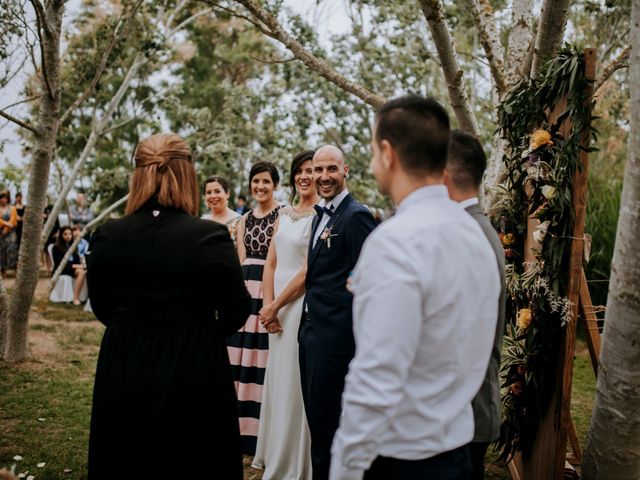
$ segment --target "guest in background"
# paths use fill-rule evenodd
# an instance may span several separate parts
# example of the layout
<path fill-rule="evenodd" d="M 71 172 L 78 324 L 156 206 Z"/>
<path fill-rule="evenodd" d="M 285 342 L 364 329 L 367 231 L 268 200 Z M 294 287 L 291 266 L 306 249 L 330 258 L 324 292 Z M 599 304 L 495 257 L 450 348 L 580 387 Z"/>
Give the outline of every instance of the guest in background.
<path fill-rule="evenodd" d="M 246 197 L 242 194 L 241 194 L 237 196 L 236 201 L 236 211 L 239 215 L 243 215 L 249 211 L 250 209 L 248 205 L 247 206 Z"/>
<path fill-rule="evenodd" d="M 16 229 L 17 243 L 19 249 L 21 241 L 23 225 L 25 209 L 25 205 L 23 203 L 23 196 L 21 192 L 17 192 L 15 198 L 14 207 L 15 205 L 17 216 L 17 225 Z"/>
<path fill-rule="evenodd" d="M 266 260 L 263 277 L 264 306 L 259 313 L 260 320 L 270 333 L 275 333 L 269 337 L 269 354 L 265 376 L 256 453 L 252 463 L 256 466 L 265 468 L 262 480 L 278 480 L 282 479 L 311 480 L 310 436 L 303 404 L 298 357 L 298 343 L 297 338 L 302 312 L 306 264 L 312 219 L 315 215 L 314 205 L 319 201 L 313 177 L 312 159 L 314 151 L 299 152 L 293 159 L 289 177 L 292 193 L 289 200 L 292 206 L 282 208 L 275 227 L 275 231 Z"/>
<path fill-rule="evenodd" d="M 202 219 L 213 220 L 226 226 L 235 244 L 236 241 L 236 234 L 237 226 L 241 216 L 233 210 L 228 207 L 230 192 L 227 180 L 219 176 L 210 176 L 205 180 L 204 189 L 205 202 L 210 209 L 210 213 L 202 215 Z"/>
<path fill-rule="evenodd" d="M 75 205 L 70 206 L 69 211 L 69 220 L 71 225 L 78 225 L 83 228 L 94 219 L 94 215 L 91 210 L 87 205 L 86 197 L 84 193 L 78 193 L 75 200 Z"/>
<path fill-rule="evenodd" d="M 258 313 L 262 307 L 263 297 L 262 285 L 263 269 L 273 234 L 280 207 L 274 199 L 274 192 L 279 183 L 280 178 L 277 168 L 271 162 L 261 161 L 252 166 L 249 177 L 250 191 L 258 206 L 243 216 L 238 225 L 238 253 L 242 266 L 244 280 L 253 300 L 253 308 L 243 327 L 227 340 L 228 351 L 239 402 L 239 418 L 243 453 L 254 456 L 257 439 L 263 383 L 268 356 L 268 334 L 264 326 L 259 322 Z"/>
<path fill-rule="evenodd" d="M 16 268 L 18 256 L 18 247 L 16 235 L 17 221 L 17 212 L 16 207 L 10 204 L 10 196 L 8 191 L 4 191 L 0 193 L 0 274 L 4 277 L 7 270 L 12 270 Z"/>
<path fill-rule="evenodd" d="M 73 305 L 80 305 L 80 292 L 85 281 L 85 270 L 79 255 L 77 251 L 71 254 L 61 274 L 70 276 L 74 278 L 73 301 Z M 61 263 L 64 256 L 73 243 L 73 232 L 70 227 L 66 226 L 60 229 L 52 250 L 53 262 L 53 273 L 57 270 Z"/>
<path fill-rule="evenodd" d="M 506 294 L 504 249 L 495 230 L 479 204 L 478 196 L 486 164 L 486 156 L 477 138 L 470 134 L 459 130 L 452 130 L 451 141 L 444 181 L 451 198 L 462 206 L 478 223 L 492 247 L 495 254 L 501 281 L 501 291 L 498 307 L 498 319 L 490 361 L 482 386 L 472 403 L 475 425 L 474 439 L 469 445 L 472 467 L 471 480 L 484 480 L 484 459 L 489 444 L 498 439 L 500 433 L 501 417 L 500 382 L 499 374 L 502 342 L 505 324 L 505 302 Z"/>
<path fill-rule="evenodd" d="M 200 196 L 190 150 L 182 138 L 174 134 L 155 134 L 139 143 L 135 155 L 135 165 L 125 217 L 107 222 L 94 233 L 88 258 L 89 299 L 96 317 L 106 325 L 96 372 L 89 445 L 88 480 L 121 479 L 199 478 L 208 472 L 220 479 L 241 480 L 243 476 L 236 399 L 224 338 L 238 329 L 246 321 L 252 303 L 243 281 L 240 265 L 227 228 L 220 224 L 196 218 Z"/>

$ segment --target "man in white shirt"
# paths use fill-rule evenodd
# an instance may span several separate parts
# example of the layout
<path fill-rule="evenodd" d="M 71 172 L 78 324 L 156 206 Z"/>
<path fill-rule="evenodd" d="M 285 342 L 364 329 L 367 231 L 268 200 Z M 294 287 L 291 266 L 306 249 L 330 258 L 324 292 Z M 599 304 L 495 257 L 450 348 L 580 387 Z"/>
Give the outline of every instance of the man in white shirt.
<path fill-rule="evenodd" d="M 382 193 L 389 196 L 398 207 L 396 214 L 378 227 L 366 241 L 354 274 L 354 332 L 357 352 L 349 367 L 343 398 L 343 413 L 332 447 L 331 480 L 394 479 L 467 480 L 471 469 L 468 447 L 475 431 L 471 402 L 481 385 L 486 372 L 495 332 L 500 284 L 495 254 L 478 224 L 458 203 L 451 200 L 442 181 L 447 159 L 450 129 L 448 115 L 438 101 L 410 95 L 389 102 L 377 112 L 373 135 L 371 168 Z"/>

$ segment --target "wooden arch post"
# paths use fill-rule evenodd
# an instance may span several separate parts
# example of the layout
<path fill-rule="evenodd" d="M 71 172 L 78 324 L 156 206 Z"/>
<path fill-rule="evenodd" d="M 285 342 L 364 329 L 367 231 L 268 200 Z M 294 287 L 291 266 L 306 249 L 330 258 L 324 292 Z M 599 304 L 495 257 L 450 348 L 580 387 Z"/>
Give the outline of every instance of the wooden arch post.
<path fill-rule="evenodd" d="M 531 452 L 527 457 L 517 454 L 509 466 L 512 476 L 516 480 L 563 480 L 569 459 L 574 466 L 581 463 L 581 451 L 571 416 L 570 409 L 576 330 L 579 310 L 582 311 L 584 320 L 588 322 L 587 329 L 589 347 L 593 363 L 599 355 L 599 333 L 594 315 L 588 315 L 592 310 L 583 265 L 588 178 L 589 155 L 587 150 L 581 150 L 579 154 L 579 164 L 573 177 L 572 202 L 575 214 L 567 296 L 571 304 L 570 320 L 562 332 L 560 341 L 554 386 L 547 411 L 538 427 Z M 584 50 L 586 78 L 592 82 L 595 78 L 595 69 L 596 57 L 595 49 L 589 48 Z M 528 227 L 525 262 L 534 260 L 531 249 L 537 245 L 533 238 L 533 232 L 538 223 L 537 219 L 530 217 Z M 567 107 L 567 98 L 563 98 L 554 107 L 549 116 L 549 124 L 556 124 L 558 119 Z M 572 128 L 571 119 L 567 117 L 560 126 L 559 132 L 567 139 Z M 581 142 L 584 148 L 588 148 L 591 132 L 588 126 L 581 134 Z M 593 91 L 590 85 L 586 101 L 591 103 Z M 572 454 L 567 456 L 568 441 L 571 440 Z"/>

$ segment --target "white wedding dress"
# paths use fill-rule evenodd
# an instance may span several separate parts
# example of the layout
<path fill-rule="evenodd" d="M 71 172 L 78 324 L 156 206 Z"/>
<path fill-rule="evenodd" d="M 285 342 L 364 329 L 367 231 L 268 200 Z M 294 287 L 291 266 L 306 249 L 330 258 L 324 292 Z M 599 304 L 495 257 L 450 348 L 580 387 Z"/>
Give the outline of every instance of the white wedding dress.
<path fill-rule="evenodd" d="M 304 409 L 301 387 L 297 337 L 303 306 L 304 295 L 279 310 L 278 317 L 282 327 L 282 333 L 269 335 L 269 354 L 264 382 L 260 420 L 256 451 L 253 461 L 253 466 L 265 468 L 262 480 L 311 480 L 310 436 Z M 274 290 L 276 297 L 300 270 L 306 261 L 312 220 L 315 213 L 299 216 L 288 207 L 281 210 L 278 229 L 272 241 L 275 245 L 277 261 L 274 279 Z"/>

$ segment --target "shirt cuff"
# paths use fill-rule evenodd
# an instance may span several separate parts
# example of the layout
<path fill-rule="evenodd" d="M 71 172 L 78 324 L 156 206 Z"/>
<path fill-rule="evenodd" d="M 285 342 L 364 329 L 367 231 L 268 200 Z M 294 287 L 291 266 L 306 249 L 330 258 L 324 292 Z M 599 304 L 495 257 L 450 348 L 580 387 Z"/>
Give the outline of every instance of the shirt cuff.
<path fill-rule="evenodd" d="M 329 480 L 362 480 L 365 470 L 360 468 L 351 468 L 344 465 L 338 461 L 333 460 L 331 464 L 330 471 Z"/>

